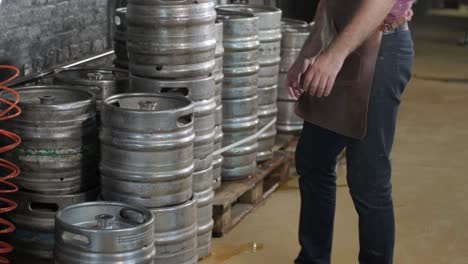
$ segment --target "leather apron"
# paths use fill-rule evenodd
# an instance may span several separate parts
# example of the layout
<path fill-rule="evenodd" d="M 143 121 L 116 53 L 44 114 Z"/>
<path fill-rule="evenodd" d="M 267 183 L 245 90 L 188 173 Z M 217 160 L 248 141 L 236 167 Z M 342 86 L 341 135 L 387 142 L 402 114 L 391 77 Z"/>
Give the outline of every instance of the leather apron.
<path fill-rule="evenodd" d="M 342 135 L 357 139 L 362 139 L 365 137 L 367 128 L 367 115 L 374 71 L 379 51 L 382 34 L 381 30 L 376 30 L 362 45 L 349 55 L 345 61 L 341 70 L 338 75 L 331 93 L 328 97 L 320 98 L 313 97 L 305 92 L 298 100 L 295 110 L 296 114 L 308 122 Z M 319 53 L 328 47 L 333 40 L 344 28 L 351 20 L 361 2 L 357 0 L 321 0 L 318 8 L 318 12 L 327 12 L 318 16 L 321 21 L 316 21 L 319 33 L 316 41 L 320 41 L 322 49 Z"/>

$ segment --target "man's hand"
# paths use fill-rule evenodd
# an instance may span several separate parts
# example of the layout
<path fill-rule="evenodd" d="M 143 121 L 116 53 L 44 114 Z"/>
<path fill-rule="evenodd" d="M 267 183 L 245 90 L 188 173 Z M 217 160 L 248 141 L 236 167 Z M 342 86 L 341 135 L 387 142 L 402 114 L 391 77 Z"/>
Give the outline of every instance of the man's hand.
<path fill-rule="evenodd" d="M 327 50 L 320 54 L 314 61 L 310 61 L 305 72 L 303 72 L 300 84 L 300 89 L 312 96 L 315 96 L 319 98 L 329 96 L 331 92 L 335 82 L 336 78 L 342 67 L 347 54 L 331 50 Z"/>
<path fill-rule="evenodd" d="M 304 91 L 301 87 L 300 84 L 301 77 L 309 65 L 311 61 L 315 60 L 313 59 L 306 59 L 299 57 L 291 67 L 288 72 L 285 86 L 289 95 L 289 96 L 293 97 L 298 98 L 301 96 Z"/>

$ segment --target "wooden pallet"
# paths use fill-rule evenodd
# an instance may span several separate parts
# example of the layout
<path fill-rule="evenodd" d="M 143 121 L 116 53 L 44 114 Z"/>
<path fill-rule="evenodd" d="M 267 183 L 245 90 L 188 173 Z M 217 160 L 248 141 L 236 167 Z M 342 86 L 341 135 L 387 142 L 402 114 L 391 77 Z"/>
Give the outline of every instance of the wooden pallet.
<path fill-rule="evenodd" d="M 222 237 L 240 222 L 243 218 L 262 204 L 268 196 L 269 196 L 278 188 L 280 184 L 288 179 L 291 159 L 290 154 L 284 151 L 275 151 L 273 159 L 259 164 L 255 175 L 241 181 L 229 182 L 223 182 L 222 186 L 216 191 L 213 208 L 213 217 L 215 223 L 213 233 L 213 237 Z"/>

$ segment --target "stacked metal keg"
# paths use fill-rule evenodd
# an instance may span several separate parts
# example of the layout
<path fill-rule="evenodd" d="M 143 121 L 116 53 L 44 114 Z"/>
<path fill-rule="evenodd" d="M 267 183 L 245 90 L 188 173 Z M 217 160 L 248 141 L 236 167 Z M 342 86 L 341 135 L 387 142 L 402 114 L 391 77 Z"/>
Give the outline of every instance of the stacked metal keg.
<path fill-rule="evenodd" d="M 130 62 L 130 72 L 134 75 L 147 78 L 168 79 L 204 76 L 211 74 L 215 65 L 214 57 L 216 44 L 215 33 L 215 22 L 216 16 L 213 0 L 188 1 L 190 0 L 171 1 L 129 0 L 127 8 L 127 46 Z"/>
<path fill-rule="evenodd" d="M 54 260 L 56 264 L 77 264 L 112 263 L 134 263 L 149 264 L 160 263 L 155 260 L 154 230 L 155 218 L 150 211 L 142 207 L 127 204 L 111 202 L 93 202 L 91 203 L 83 203 L 67 207 L 59 211 L 56 216 L 56 242 L 54 250 Z"/>
<path fill-rule="evenodd" d="M 229 10 L 234 11 L 251 13 L 258 17 L 258 26 L 259 30 L 258 35 L 260 41 L 259 54 L 259 58 L 260 70 L 258 76 L 258 108 L 259 128 L 262 128 L 275 120 L 278 111 L 276 103 L 277 99 L 277 88 L 280 59 L 281 35 L 281 10 L 273 7 L 252 5 L 233 5 L 220 6 L 224 10 Z M 259 136 L 258 140 L 257 161 L 264 161 L 273 158 L 273 149 L 275 142 L 276 130 L 276 126 L 272 126 Z"/>
<path fill-rule="evenodd" d="M 113 63 L 116 68 L 128 69 L 128 62 L 129 64 L 128 58 L 126 41 L 127 41 L 127 7 L 118 8 L 115 12 L 114 25 L 114 50 L 115 58 Z"/>
<path fill-rule="evenodd" d="M 127 93 L 108 98 L 104 103 L 102 111 L 102 127 L 100 136 L 101 144 L 101 164 L 102 198 L 107 201 L 115 201 L 126 202 L 141 205 L 153 212 L 157 220 L 154 224 L 154 230 L 166 232 L 156 234 L 155 244 L 157 254 L 155 258 L 157 263 L 195 263 L 197 259 L 197 211 L 193 204 L 197 202 L 193 195 L 194 149 L 194 104 L 188 99 L 181 96 L 150 93 Z M 189 232 L 185 229 L 195 226 L 195 232 Z M 181 259 L 196 260 L 187 262 L 177 262 Z M 164 221 L 160 221 L 160 213 L 164 215 Z M 184 219 L 183 224 L 179 218 Z"/>
<path fill-rule="evenodd" d="M 97 166 L 97 142 L 96 105 L 94 96 L 85 89 L 65 86 L 30 86 L 15 89 L 20 95 L 21 99 L 18 105 L 22 110 L 22 114 L 18 117 L 2 124 L 2 129 L 11 131 L 19 135 L 22 139 L 21 145 L 14 150 L 5 154 L 6 158 L 17 164 L 21 169 L 21 176 L 11 181 L 19 186 L 20 191 L 11 195 L 12 199 L 18 203 L 18 209 L 8 214 L 8 218 L 16 225 L 16 232 L 12 234 L 11 240 L 16 249 L 17 256 L 27 255 L 44 259 L 51 259 L 54 242 L 54 223 L 55 213 L 63 207 L 77 203 L 95 200 L 98 193 L 96 189 L 98 183 Z M 6 99 L 11 99 L 4 95 Z"/>
<path fill-rule="evenodd" d="M 258 18 L 251 13 L 239 12 L 233 12 L 228 10 L 224 10 L 225 5 L 217 7 L 218 15 L 218 19 L 223 20 L 223 26 L 224 36 L 223 43 L 225 52 L 223 59 L 223 70 L 224 76 L 222 97 L 223 111 L 223 129 L 224 135 L 223 146 L 227 146 L 245 139 L 249 139 L 238 146 L 223 153 L 222 174 L 222 180 L 238 180 L 252 175 L 256 169 L 256 154 L 258 146 L 257 139 L 253 136 L 257 133 L 258 121 L 257 113 L 258 109 L 258 99 L 257 92 L 259 67 L 258 60 L 258 50 L 260 43 L 258 37 Z"/>
<path fill-rule="evenodd" d="M 211 231 L 213 226 L 212 213 L 212 205 L 214 197 L 213 188 L 213 156 L 216 134 L 215 130 L 216 122 L 216 111 L 217 107 L 215 98 L 216 90 L 215 78 L 212 74 L 215 68 L 216 39 L 215 26 L 216 15 L 213 0 L 206 0 L 192 1 L 187 0 L 177 1 L 165 1 L 129 0 L 127 8 L 127 48 L 129 57 L 130 85 L 130 92 L 163 93 L 179 94 L 185 96 L 194 102 L 194 159 L 193 190 L 198 206 L 198 255 L 201 259 L 209 254 L 211 246 Z M 157 206 L 161 208 L 166 206 Z"/>
<path fill-rule="evenodd" d="M 223 140 L 222 121 L 223 123 L 222 104 L 222 96 L 224 75 L 223 72 L 223 58 L 224 54 L 223 39 L 223 23 L 221 20 L 217 20 L 215 25 L 216 35 L 215 69 L 213 73 L 215 77 L 216 87 L 215 98 L 216 104 L 215 119 L 216 123 L 215 134 L 215 146 L 214 150 L 218 151 L 222 148 Z M 213 156 L 213 189 L 218 189 L 221 185 L 221 180 L 222 166 L 223 158 L 221 152 Z"/>
<path fill-rule="evenodd" d="M 309 35 L 311 28 L 307 22 L 298 20 L 288 19 L 283 19 L 282 24 L 282 34 L 283 34 L 281 50 L 281 60 L 278 91 L 278 111 L 277 122 L 278 140 L 286 139 L 292 135 L 298 134 L 302 130 L 303 120 L 294 113 L 294 107 L 297 99 L 288 95 L 285 85 L 288 71 L 295 61 Z"/>

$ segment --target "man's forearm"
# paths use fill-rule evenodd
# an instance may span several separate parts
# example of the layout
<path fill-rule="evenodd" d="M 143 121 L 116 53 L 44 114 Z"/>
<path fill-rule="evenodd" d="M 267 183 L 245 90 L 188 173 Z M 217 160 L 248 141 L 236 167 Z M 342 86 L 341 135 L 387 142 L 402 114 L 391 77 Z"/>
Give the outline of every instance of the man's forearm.
<path fill-rule="evenodd" d="M 340 53 L 346 58 L 350 53 L 356 49 L 376 30 L 381 26 L 386 16 L 388 15 L 396 1 L 397 0 L 363 0 L 361 5 L 354 16 L 351 21 L 343 30 L 332 43 L 328 51 L 334 53 Z"/>
<path fill-rule="evenodd" d="M 320 41 L 316 37 L 319 33 L 317 29 L 317 25 L 314 25 L 307 39 L 304 44 L 302 49 L 299 55 L 300 58 L 308 58 L 317 54 L 322 49 Z"/>

